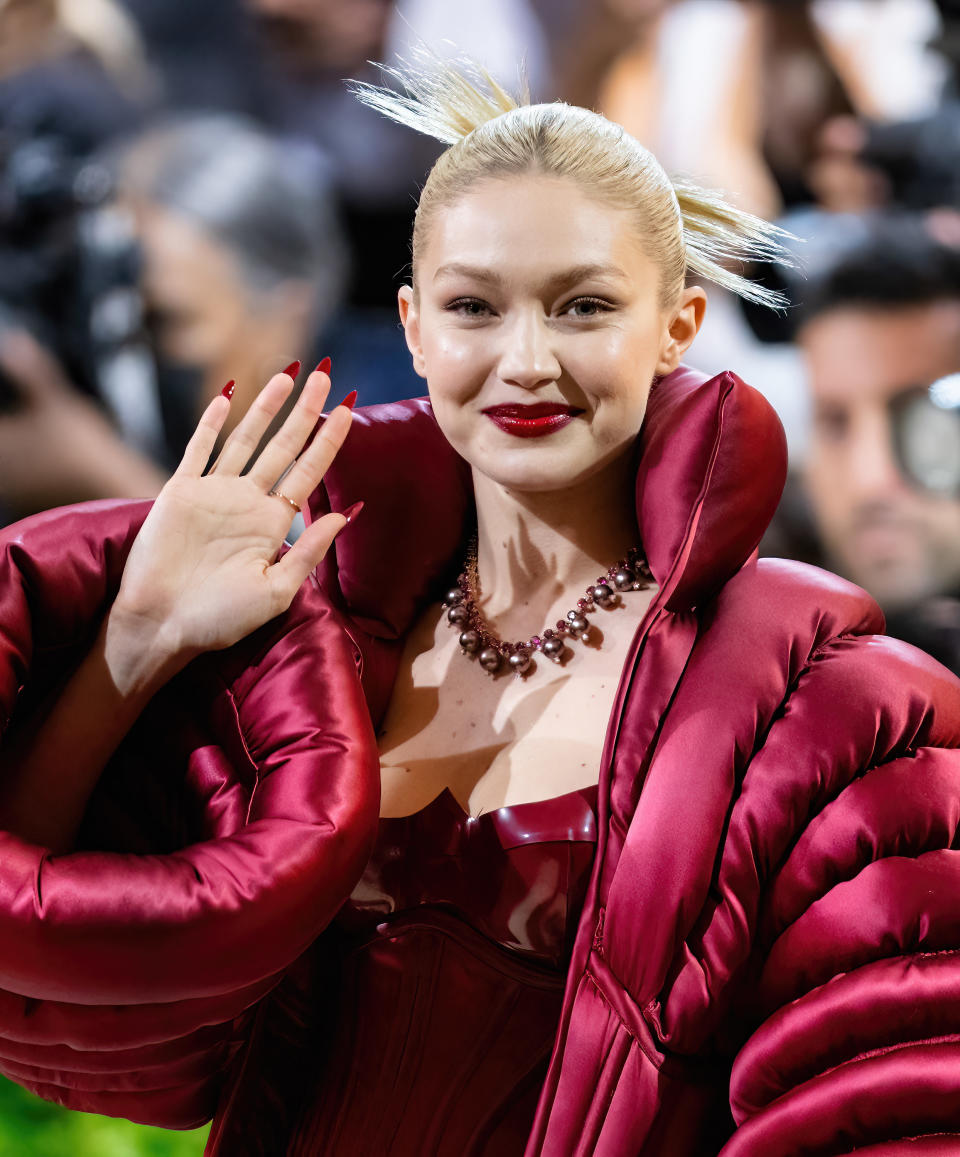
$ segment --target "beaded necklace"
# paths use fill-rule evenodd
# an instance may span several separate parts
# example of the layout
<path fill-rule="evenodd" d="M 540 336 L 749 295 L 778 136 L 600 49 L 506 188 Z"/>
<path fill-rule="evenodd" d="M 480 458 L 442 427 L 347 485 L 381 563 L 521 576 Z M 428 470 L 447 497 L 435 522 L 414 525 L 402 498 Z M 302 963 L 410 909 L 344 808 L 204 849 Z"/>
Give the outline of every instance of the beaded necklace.
<path fill-rule="evenodd" d="M 625 558 L 613 566 L 591 586 L 561 621 L 524 642 L 511 643 L 502 641 L 483 617 L 477 605 L 480 593 L 477 566 L 477 537 L 475 533 L 469 544 L 464 569 L 457 579 L 457 585 L 448 591 L 443 602 L 448 623 L 460 630 L 459 643 L 463 654 L 477 658 L 482 668 L 493 676 L 508 670 L 522 678 L 536 670 L 532 656 L 538 651 L 556 663 L 564 662 L 568 654 L 567 639 L 588 640 L 590 625 L 586 617 L 600 608 L 609 611 L 621 603 L 621 595 L 627 591 L 646 589 L 654 580 L 640 547 L 633 547 Z"/>

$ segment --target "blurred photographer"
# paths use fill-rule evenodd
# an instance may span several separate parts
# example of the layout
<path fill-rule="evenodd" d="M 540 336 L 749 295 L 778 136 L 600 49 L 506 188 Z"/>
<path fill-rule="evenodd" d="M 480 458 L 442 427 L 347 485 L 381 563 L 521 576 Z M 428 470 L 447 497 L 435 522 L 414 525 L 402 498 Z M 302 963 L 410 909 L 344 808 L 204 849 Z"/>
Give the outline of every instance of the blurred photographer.
<path fill-rule="evenodd" d="M 134 31 L 120 8 L 108 0 L 91 0 L 82 4 L 37 0 L 4 0 L 0 5 L 0 523 L 58 503 L 108 496 L 152 496 L 166 478 L 144 446 L 137 446 L 115 422 L 98 384 L 98 349 L 124 307 L 123 292 L 136 278 L 129 251 L 102 211 L 110 199 L 109 181 L 92 157 L 105 143 L 135 126 L 151 84 Z"/>
<path fill-rule="evenodd" d="M 887 615 L 887 632 L 922 647 L 956 671 L 960 671 L 960 250 L 937 242 L 921 222 L 900 217 L 876 226 L 828 271 L 813 290 L 802 314 L 798 338 L 807 366 L 814 414 L 802 479 L 817 535 L 829 565 L 873 594 Z"/>

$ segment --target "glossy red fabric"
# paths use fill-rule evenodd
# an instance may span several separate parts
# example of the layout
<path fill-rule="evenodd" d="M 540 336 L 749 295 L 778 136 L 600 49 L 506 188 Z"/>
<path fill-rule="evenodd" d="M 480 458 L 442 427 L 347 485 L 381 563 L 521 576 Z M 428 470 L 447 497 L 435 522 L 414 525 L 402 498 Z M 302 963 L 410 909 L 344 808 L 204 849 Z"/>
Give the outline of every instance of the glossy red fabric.
<path fill-rule="evenodd" d="M 956 785 L 960 755 L 960 692 L 956 678 L 918 650 L 882 637 L 883 617 L 865 592 L 819 569 L 754 555 L 784 481 L 783 433 L 764 400 L 729 373 L 710 380 L 684 368 L 654 388 L 638 446 L 637 521 L 660 590 L 632 643 L 611 716 L 599 772 L 597 853 L 566 979 L 559 1023 L 526 1157 L 842 1154 L 870 1146 L 878 1153 L 931 1153 L 960 1131 L 960 1022 L 950 994 L 960 983 Z M 11 994 L 11 1021 L 0 1025 L 0 1054 L 13 1039 L 33 1047 L 26 1004 L 44 1026 L 32 1086 L 75 1106 L 176 1125 L 215 1111 L 208 1154 L 274 1154 L 312 1088 L 304 1058 L 329 1028 L 338 992 L 319 931 L 358 881 L 372 837 L 372 729 L 358 697 L 357 674 L 374 722 L 387 706 L 405 630 L 458 564 L 471 509 L 469 478 L 422 401 L 364 409 L 309 513 L 365 499 L 366 509 L 297 598 L 293 615 L 172 682 L 157 708 L 156 727 L 132 740 L 114 793 L 92 807 L 85 854 L 58 858 L 74 918 L 49 918 L 33 899 L 44 853 L 11 840 L 0 864 L 0 978 Z M 117 503 L 66 508 L 4 531 L 5 568 L 0 607 L 0 704 L 8 712 L 56 673 L 105 604 L 104 568 L 116 574 L 145 506 Z M 240 800 L 274 780 L 263 821 L 340 811 L 286 875 L 249 838 Z M 179 1056 L 132 1076 L 89 1080 L 86 1057 L 111 1047 L 86 1014 L 104 1000 L 125 1024 L 122 1048 L 168 1047 Z M 200 834 L 225 874 L 195 901 L 181 850 Z M 203 673 L 219 688 L 247 678 L 263 688 L 241 728 L 229 710 L 230 696 L 202 698 Z M 287 784 L 282 753 L 266 782 L 256 770 L 295 731 L 312 772 Z M 106 959 L 105 976 L 70 973 L 63 944 Z M 188 1045 L 192 1012 L 218 1035 L 219 1047 Z M 44 1049 L 80 1041 L 72 1068 L 43 1063 Z M 49 652 L 30 650 L 50 606 Z M 136 959 L 140 939 L 169 963 L 170 979 L 157 961 Z M 157 1001 L 177 1010 L 170 1033 L 158 1026 Z M 260 737 L 249 761 L 237 739 L 250 729 Z M 297 721 L 324 711 L 323 727 L 300 732 Z M 150 783 L 152 809 L 130 788 Z M 221 927 L 234 947 L 228 960 L 219 950 Z M 134 887 L 142 860 L 152 890 Z M 108 963 L 116 943 L 128 970 Z M 301 678 L 272 677 L 291 662 Z"/>
<path fill-rule="evenodd" d="M 329 950 L 338 952 L 339 975 L 336 1023 L 330 1043 L 315 1041 L 320 1063 L 289 1143 L 289 1157 L 308 1157 L 316 1153 L 347 1153 L 354 1157 L 414 1157 L 427 1151 L 439 1157 L 506 1157 L 523 1154 L 560 1016 L 566 968 L 590 871 L 596 837 L 595 787 L 470 818 L 447 789 L 414 815 L 381 820 L 371 860 L 327 937 Z"/>
<path fill-rule="evenodd" d="M 447 787 L 422 810 L 409 816 L 380 819 L 373 852 L 364 872 L 335 920 L 344 933 L 365 935 L 386 928 L 399 913 L 438 906 L 453 912 L 490 941 L 549 968 L 566 968 L 596 844 L 596 790 L 594 786 L 552 798 L 499 809 L 474 817 L 469 816 Z"/>
<path fill-rule="evenodd" d="M 341 678 L 354 668 L 354 653 L 327 598 L 305 585 L 286 618 L 267 624 L 230 651 L 202 657 L 156 696 L 110 762 L 92 798 L 74 854 L 57 856 L 0 831 L 0 1070 L 33 1091 L 66 1106 L 180 1128 L 196 1127 L 211 1118 L 211 1079 L 234 1056 L 253 1007 L 327 924 L 343 899 L 339 882 L 360 873 L 375 833 L 380 774 L 368 714 L 355 680 Z M 149 507 L 147 502 L 99 502 L 63 508 L 16 523 L 0 534 L 0 708 L 4 735 L 31 724 L 37 709 L 83 654 L 119 582 L 126 553 Z M 318 678 L 331 686 L 321 697 L 313 689 Z"/>

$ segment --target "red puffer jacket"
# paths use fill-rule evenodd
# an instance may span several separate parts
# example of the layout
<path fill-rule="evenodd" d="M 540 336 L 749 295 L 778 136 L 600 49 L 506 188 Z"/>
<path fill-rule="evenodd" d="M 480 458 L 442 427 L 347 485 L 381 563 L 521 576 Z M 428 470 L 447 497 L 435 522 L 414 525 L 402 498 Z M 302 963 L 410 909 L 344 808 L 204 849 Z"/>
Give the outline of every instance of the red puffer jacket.
<path fill-rule="evenodd" d="M 622 677 L 602 754 L 598 851 L 567 983 L 563 1014 L 527 1154 L 546 1157 L 823 1154 L 960 1152 L 959 855 L 954 851 L 960 806 L 960 683 L 915 648 L 883 638 L 880 610 L 859 588 L 809 566 L 756 558 L 755 548 L 777 501 L 784 474 L 783 433 L 764 400 L 729 373 L 711 380 L 682 369 L 654 389 L 640 441 L 636 494 L 639 531 L 660 590 L 638 631 Z M 471 504 L 469 478 L 422 401 L 359 411 L 347 445 L 312 502 L 312 513 L 364 497 L 367 507 L 287 613 L 229 651 L 205 656 L 164 688 L 107 770 L 81 833 L 85 851 L 54 858 L 7 835 L 0 864 L 0 986 L 0 1067 L 13 1078 L 68 1105 L 181 1128 L 215 1115 L 208 1154 L 280 1154 L 290 1114 L 309 1091 L 303 1058 L 331 997 L 320 930 L 354 883 L 376 823 L 376 751 L 357 676 L 374 720 L 386 707 L 406 629 L 457 563 Z M 20 727 L 96 627 L 146 505 L 101 502 L 21 521 L 3 534 L 6 575 L 0 611 L 0 704 Z"/>

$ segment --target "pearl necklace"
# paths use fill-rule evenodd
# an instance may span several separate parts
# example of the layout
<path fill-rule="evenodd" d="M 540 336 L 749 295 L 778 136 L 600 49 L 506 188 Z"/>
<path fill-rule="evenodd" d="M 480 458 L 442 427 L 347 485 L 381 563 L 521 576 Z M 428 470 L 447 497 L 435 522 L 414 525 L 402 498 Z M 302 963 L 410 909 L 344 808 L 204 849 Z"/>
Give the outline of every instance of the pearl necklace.
<path fill-rule="evenodd" d="M 630 590 L 640 590 L 649 587 L 654 579 L 639 547 L 632 548 L 627 556 L 598 578 L 578 601 L 576 608 L 567 612 L 566 619 L 557 621 L 555 628 L 547 629 L 523 642 L 511 643 L 502 641 L 485 620 L 478 608 L 479 584 L 477 568 L 477 538 L 475 534 L 469 544 L 464 571 L 458 577 L 456 586 L 448 591 L 443 602 L 448 624 L 460 630 L 459 643 L 464 655 L 478 658 L 480 665 L 492 676 L 509 669 L 522 678 L 536 669 L 532 659 L 534 652 L 539 651 L 554 662 L 563 662 L 568 654 L 565 639 L 588 640 L 589 624 L 586 616 L 601 608 L 609 610 L 621 603 L 620 594 Z"/>

